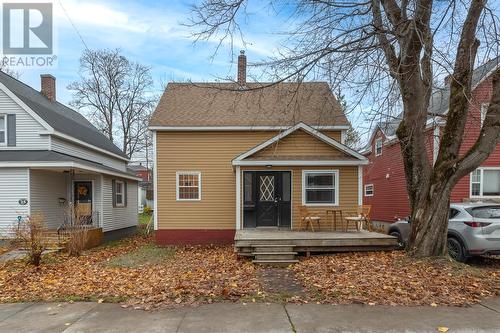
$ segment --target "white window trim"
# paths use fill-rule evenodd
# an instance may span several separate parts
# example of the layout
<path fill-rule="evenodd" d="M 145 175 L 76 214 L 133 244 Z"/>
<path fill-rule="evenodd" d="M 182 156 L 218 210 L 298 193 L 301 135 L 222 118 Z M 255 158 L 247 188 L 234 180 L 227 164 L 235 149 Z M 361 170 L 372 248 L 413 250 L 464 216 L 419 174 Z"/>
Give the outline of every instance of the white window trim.
<path fill-rule="evenodd" d="M 302 205 L 307 206 L 339 206 L 339 194 L 340 190 L 339 177 L 339 170 L 302 170 Z M 334 182 L 335 186 L 334 185 L 335 194 L 334 198 L 335 202 L 333 203 L 306 203 L 306 176 L 310 173 L 324 173 L 333 174 L 334 178 Z"/>
<path fill-rule="evenodd" d="M 472 171 L 469 175 L 470 181 L 470 190 L 469 194 L 470 198 L 481 199 L 493 199 L 500 198 L 500 196 L 484 196 L 483 193 L 484 175 L 484 171 L 487 170 L 493 170 L 500 171 L 500 167 L 480 167 L 475 170 L 479 170 L 481 179 L 480 184 L 480 195 L 472 195 L 472 183 L 473 185 L 472 178 Z"/>
<path fill-rule="evenodd" d="M 3 117 L 4 119 L 4 129 L 1 131 L 4 131 L 4 142 L 0 142 L 0 146 L 7 146 L 8 138 L 8 129 L 7 118 L 7 114 L 0 114 L 0 117 Z"/>
<path fill-rule="evenodd" d="M 375 140 L 375 144 L 374 148 L 375 156 L 379 156 L 382 155 L 383 147 L 383 139 L 380 137 Z M 377 145 L 379 141 L 380 143 L 380 153 L 377 154 Z"/>
<path fill-rule="evenodd" d="M 176 174 L 176 200 L 179 201 L 201 201 L 202 193 L 202 185 L 201 172 L 197 171 L 177 171 Z M 194 199 L 181 199 L 179 196 L 179 177 L 181 174 L 184 175 L 197 175 L 198 177 L 198 198 Z"/>
<path fill-rule="evenodd" d="M 124 181 L 119 180 L 115 180 L 115 206 L 118 207 L 124 207 L 125 205 L 125 194 L 124 190 L 125 188 Z M 121 193 L 118 193 L 117 188 L 117 184 L 121 184 Z M 118 194 L 121 194 L 122 202 L 120 203 L 118 203 L 117 197 L 118 199 Z"/>
<path fill-rule="evenodd" d="M 372 197 L 374 194 L 374 185 L 372 184 L 366 184 L 364 187 L 364 196 L 368 197 Z M 371 192 L 372 192 L 371 194 L 367 194 L 367 188 L 370 187 L 370 185 L 372 189 Z"/>

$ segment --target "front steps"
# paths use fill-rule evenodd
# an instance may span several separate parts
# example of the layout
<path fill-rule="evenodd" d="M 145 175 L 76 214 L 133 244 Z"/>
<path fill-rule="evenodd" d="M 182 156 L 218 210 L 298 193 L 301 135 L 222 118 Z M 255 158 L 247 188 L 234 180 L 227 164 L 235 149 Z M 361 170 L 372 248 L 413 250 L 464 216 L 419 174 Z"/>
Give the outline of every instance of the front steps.
<path fill-rule="evenodd" d="M 295 246 L 286 244 L 260 244 L 252 246 L 252 251 L 251 253 L 254 258 L 252 261 L 253 263 L 265 265 L 278 265 L 285 266 L 299 262 L 296 258 L 297 252 L 294 251 Z"/>

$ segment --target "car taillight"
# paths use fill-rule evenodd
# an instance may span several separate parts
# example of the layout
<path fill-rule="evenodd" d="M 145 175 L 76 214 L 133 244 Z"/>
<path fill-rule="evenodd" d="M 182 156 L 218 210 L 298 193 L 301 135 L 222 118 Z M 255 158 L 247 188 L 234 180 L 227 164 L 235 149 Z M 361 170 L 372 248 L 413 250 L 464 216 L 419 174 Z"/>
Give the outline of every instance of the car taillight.
<path fill-rule="evenodd" d="M 467 225 L 474 228 L 483 227 L 485 227 L 491 224 L 492 223 L 482 222 L 463 222 Z"/>

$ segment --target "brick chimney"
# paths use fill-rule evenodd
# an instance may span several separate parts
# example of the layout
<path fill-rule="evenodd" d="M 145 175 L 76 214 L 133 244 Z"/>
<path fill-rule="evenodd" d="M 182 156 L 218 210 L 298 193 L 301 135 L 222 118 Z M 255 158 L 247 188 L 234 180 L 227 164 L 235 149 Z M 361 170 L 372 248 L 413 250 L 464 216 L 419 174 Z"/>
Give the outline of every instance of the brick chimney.
<path fill-rule="evenodd" d="M 246 52 L 242 50 L 241 49 L 240 54 L 238 57 L 238 66 L 237 81 L 239 85 L 244 86 L 246 83 L 246 73 L 247 61 L 245 53 Z"/>
<path fill-rule="evenodd" d="M 53 76 L 49 74 L 42 74 L 41 77 L 41 94 L 45 96 L 48 100 L 52 102 L 56 101 L 56 78 Z"/>

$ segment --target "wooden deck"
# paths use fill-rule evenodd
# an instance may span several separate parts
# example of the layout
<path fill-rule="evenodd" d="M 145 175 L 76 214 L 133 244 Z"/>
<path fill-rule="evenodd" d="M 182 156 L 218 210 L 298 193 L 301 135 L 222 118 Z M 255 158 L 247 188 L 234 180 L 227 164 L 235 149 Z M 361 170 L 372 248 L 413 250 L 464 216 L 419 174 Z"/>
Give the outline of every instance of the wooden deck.
<path fill-rule="evenodd" d="M 239 255 L 252 256 L 254 249 L 260 245 L 289 245 L 293 246 L 294 251 L 299 253 L 322 252 L 341 252 L 391 250 L 395 248 L 397 244 L 397 239 L 391 236 L 384 234 L 366 231 L 332 232 L 321 231 L 317 232 L 297 231 L 270 229 L 247 229 L 236 231 L 235 238 L 235 250 Z"/>

